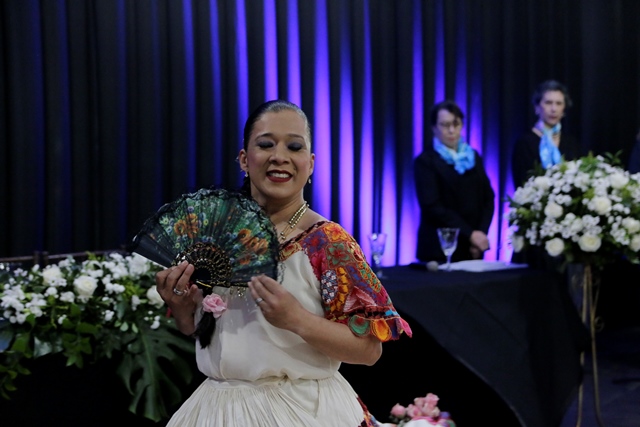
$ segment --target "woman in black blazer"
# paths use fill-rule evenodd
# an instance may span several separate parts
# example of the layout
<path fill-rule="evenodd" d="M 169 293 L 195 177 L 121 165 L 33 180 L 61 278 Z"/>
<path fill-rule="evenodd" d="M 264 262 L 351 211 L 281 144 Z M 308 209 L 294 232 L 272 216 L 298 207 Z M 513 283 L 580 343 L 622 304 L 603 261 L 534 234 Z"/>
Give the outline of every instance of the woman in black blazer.
<path fill-rule="evenodd" d="M 454 227 L 460 229 L 457 248 L 452 257 L 453 262 L 463 260 L 482 259 L 490 244 L 487 234 L 494 214 L 495 195 L 483 165 L 481 156 L 461 137 L 464 115 L 461 109 L 455 102 L 447 100 L 435 105 L 431 110 L 430 119 L 434 137 L 432 146 L 424 150 L 414 161 L 414 176 L 417 195 L 421 211 L 421 216 L 418 234 L 417 259 L 424 262 L 432 261 L 445 262 L 446 258 L 441 250 L 436 229 L 442 227 Z"/>
<path fill-rule="evenodd" d="M 565 114 L 566 110 L 573 105 L 567 89 L 563 84 L 554 80 L 548 80 L 538 85 L 533 94 L 532 99 L 533 106 L 538 119 L 532 128 L 521 136 L 515 143 L 512 154 L 511 171 L 514 188 L 522 186 L 536 168 L 546 169 L 558 163 L 563 158 L 567 160 L 573 160 L 579 157 L 579 146 L 575 137 L 563 131 L 561 121 Z"/>
<path fill-rule="evenodd" d="M 514 188 L 522 186 L 537 168 L 540 171 L 545 170 L 563 160 L 574 160 L 580 157 L 580 151 L 577 139 L 572 135 L 563 130 L 561 122 L 567 111 L 572 105 L 572 101 L 567 89 L 563 84 L 555 80 L 548 80 L 539 84 L 534 91 L 532 101 L 535 113 L 539 118 L 531 129 L 523 134 L 515 143 L 512 154 L 511 171 Z M 530 247 L 518 252 L 514 252 L 511 261 L 515 263 L 525 263 L 534 268 L 553 269 L 558 269 L 558 260 L 547 255 L 543 247 Z"/>

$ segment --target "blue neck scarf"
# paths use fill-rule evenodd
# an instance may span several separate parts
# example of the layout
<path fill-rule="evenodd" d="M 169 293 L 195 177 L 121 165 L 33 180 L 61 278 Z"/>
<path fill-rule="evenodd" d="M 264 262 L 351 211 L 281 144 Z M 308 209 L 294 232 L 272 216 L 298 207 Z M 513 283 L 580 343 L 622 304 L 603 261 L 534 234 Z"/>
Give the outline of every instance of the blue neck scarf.
<path fill-rule="evenodd" d="M 434 137 L 433 142 L 433 148 L 447 164 L 454 165 L 454 169 L 460 174 L 462 174 L 475 166 L 475 154 L 470 145 L 460 138 L 457 145 L 457 152 L 448 147 L 437 138 Z"/>
<path fill-rule="evenodd" d="M 561 154 L 558 147 L 553 143 L 553 136 L 559 134 L 561 129 L 561 123 L 556 124 L 553 128 L 549 129 L 542 123 L 538 122 L 534 128 L 538 129 L 542 134 L 539 147 L 539 153 L 542 166 L 545 170 L 561 162 Z"/>

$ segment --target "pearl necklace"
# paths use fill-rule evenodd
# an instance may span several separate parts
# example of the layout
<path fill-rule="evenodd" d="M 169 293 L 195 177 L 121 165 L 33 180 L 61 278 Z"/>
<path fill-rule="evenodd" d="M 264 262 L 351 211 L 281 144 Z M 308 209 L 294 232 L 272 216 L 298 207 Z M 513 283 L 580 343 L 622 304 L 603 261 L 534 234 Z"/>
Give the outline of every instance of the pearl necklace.
<path fill-rule="evenodd" d="M 292 216 L 287 222 L 288 226 L 286 226 L 283 230 L 278 233 L 280 242 L 284 242 L 286 240 L 286 236 L 290 234 L 292 230 L 296 227 L 302 217 L 306 212 L 308 208 L 308 203 L 305 201 L 302 205 Z"/>

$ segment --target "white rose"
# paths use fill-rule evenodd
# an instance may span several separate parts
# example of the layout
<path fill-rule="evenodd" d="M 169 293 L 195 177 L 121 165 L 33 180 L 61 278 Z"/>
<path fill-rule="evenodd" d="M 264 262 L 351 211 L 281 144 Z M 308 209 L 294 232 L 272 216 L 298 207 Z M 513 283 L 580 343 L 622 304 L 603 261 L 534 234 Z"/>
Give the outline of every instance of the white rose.
<path fill-rule="evenodd" d="M 612 188 L 617 189 L 623 188 L 629 181 L 629 177 L 622 173 L 618 172 L 615 172 L 609 176 L 609 181 Z"/>
<path fill-rule="evenodd" d="M 585 252 L 596 252 L 600 248 L 601 244 L 601 239 L 598 235 L 586 234 L 579 237 L 578 244 L 581 250 Z"/>
<path fill-rule="evenodd" d="M 147 259 L 136 253 L 133 253 L 129 259 L 129 269 L 133 275 L 141 275 L 145 273 L 149 270 L 150 265 Z"/>
<path fill-rule="evenodd" d="M 603 196 L 595 196 L 589 203 L 589 208 L 594 211 L 600 215 L 604 215 L 608 213 L 611 209 L 612 204 L 610 198 Z"/>
<path fill-rule="evenodd" d="M 548 177 L 544 176 L 538 176 L 534 178 L 534 185 L 542 190 L 547 190 L 551 185 L 551 183 Z"/>
<path fill-rule="evenodd" d="M 113 265 L 109 265 L 110 270 L 112 274 L 115 279 L 119 279 L 123 277 L 127 276 L 128 272 L 127 268 L 125 265 L 121 264 L 111 264 Z"/>
<path fill-rule="evenodd" d="M 544 210 L 545 215 L 552 218 L 559 218 L 563 213 L 563 208 L 555 202 L 551 202 L 546 205 L 546 206 Z"/>
<path fill-rule="evenodd" d="M 571 235 L 575 235 L 579 233 L 584 227 L 582 218 L 577 217 L 570 222 L 568 231 L 570 236 Z"/>
<path fill-rule="evenodd" d="M 632 251 L 636 252 L 640 251 L 640 235 L 636 234 L 631 239 L 629 246 Z"/>
<path fill-rule="evenodd" d="M 44 268 L 42 272 L 42 276 L 45 284 L 47 285 L 51 285 L 58 279 L 62 279 L 63 277 L 62 273 L 60 269 L 57 265 L 51 265 Z"/>
<path fill-rule="evenodd" d="M 622 220 L 622 224 L 625 228 L 630 234 L 637 233 L 640 229 L 640 221 L 637 220 L 629 217 Z"/>
<path fill-rule="evenodd" d="M 157 291 L 156 287 L 154 286 L 155 287 L 151 287 L 147 290 L 146 295 L 148 299 L 150 304 L 158 308 L 162 307 L 164 304 L 164 302 L 161 297 Z"/>
<path fill-rule="evenodd" d="M 70 292 L 63 292 L 60 297 L 60 300 L 63 302 L 68 302 L 73 303 L 75 299 L 75 295 L 74 293 L 69 291 Z"/>
<path fill-rule="evenodd" d="M 560 255 L 563 251 L 565 245 L 563 240 L 559 238 L 553 238 L 545 243 L 545 248 L 548 254 L 553 257 Z"/>
<path fill-rule="evenodd" d="M 79 296 L 84 299 L 87 299 L 92 296 L 95 291 L 97 287 L 97 279 L 93 277 L 84 275 L 75 279 L 73 284 L 76 291 Z"/>
<path fill-rule="evenodd" d="M 519 252 L 523 249 L 524 245 L 524 236 L 514 235 L 512 236 L 511 237 L 511 244 L 513 248 L 514 252 L 518 253 Z"/>

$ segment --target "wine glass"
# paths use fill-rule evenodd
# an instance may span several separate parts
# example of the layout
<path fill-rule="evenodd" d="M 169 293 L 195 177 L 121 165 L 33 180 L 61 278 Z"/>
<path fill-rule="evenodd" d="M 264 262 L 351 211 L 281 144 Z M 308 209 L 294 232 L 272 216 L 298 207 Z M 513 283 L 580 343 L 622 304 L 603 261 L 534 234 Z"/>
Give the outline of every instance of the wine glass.
<path fill-rule="evenodd" d="M 383 274 L 381 268 L 381 258 L 383 253 L 385 249 L 386 237 L 387 237 L 386 233 L 376 232 L 369 235 L 369 239 L 372 255 L 372 267 L 375 274 L 380 278 L 384 275 Z"/>
<path fill-rule="evenodd" d="M 459 228 L 438 228 L 437 231 L 441 247 L 443 251 L 447 258 L 446 271 L 451 271 L 451 256 L 455 251 L 457 247 L 457 243 L 459 232 Z"/>

